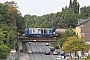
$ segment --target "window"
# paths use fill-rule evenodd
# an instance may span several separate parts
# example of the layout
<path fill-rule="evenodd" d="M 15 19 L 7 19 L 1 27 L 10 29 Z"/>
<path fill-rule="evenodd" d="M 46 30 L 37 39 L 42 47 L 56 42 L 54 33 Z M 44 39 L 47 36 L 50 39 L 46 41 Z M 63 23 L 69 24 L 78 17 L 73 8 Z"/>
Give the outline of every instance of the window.
<path fill-rule="evenodd" d="M 48 33 L 46 32 L 48 31 L 44 30 L 44 34 Z"/>
<path fill-rule="evenodd" d="M 43 34 L 43 30 L 41 30 L 41 34 Z"/>

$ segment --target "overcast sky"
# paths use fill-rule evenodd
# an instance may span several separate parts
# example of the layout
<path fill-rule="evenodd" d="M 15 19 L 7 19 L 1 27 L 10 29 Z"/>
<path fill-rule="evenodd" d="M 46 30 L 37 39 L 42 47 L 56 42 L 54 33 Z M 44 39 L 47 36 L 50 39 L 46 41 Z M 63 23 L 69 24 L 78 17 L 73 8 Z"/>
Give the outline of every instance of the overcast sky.
<path fill-rule="evenodd" d="M 21 12 L 23 16 L 27 14 L 33 15 L 37 15 L 40 16 L 46 14 L 55 13 L 62 10 L 62 7 L 68 6 L 69 4 L 69 0 L 12 0 L 16 2 L 17 2 L 18 8 L 19 6 L 19 11 Z M 89 6 L 90 4 L 90 0 L 78 0 L 78 1 L 80 5 L 80 7 L 87 6 Z M 1 4 L 2 3 L 6 1 L 13 1 L 11 0 L 0 0 Z M 72 0 L 72 1 L 73 1 L 74 0 Z"/>

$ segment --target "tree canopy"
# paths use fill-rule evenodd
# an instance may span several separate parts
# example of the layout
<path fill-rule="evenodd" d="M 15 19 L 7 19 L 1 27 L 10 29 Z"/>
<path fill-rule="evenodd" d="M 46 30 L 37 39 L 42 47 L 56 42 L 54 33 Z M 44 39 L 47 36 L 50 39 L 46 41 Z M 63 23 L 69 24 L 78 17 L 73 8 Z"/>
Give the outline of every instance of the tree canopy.
<path fill-rule="evenodd" d="M 66 33 L 62 33 L 60 38 L 59 41 L 59 45 L 62 47 L 65 42 L 66 42 L 68 37 L 75 36 L 75 32 L 71 29 L 73 28 L 71 27 L 64 32 Z"/>
<path fill-rule="evenodd" d="M 2 53 L 0 53 L 0 57 L 4 58 L 6 56 L 8 52 L 6 50 L 1 50 L 3 49 L 7 49 L 9 52 L 9 48 L 10 49 L 14 48 L 14 42 L 15 44 L 15 48 L 16 50 L 18 48 L 17 44 L 18 46 L 17 41 L 18 43 L 17 39 L 17 35 L 18 33 L 16 32 L 19 32 L 23 34 L 24 28 L 30 27 L 34 28 L 32 27 L 51 28 L 49 27 L 56 28 L 65 28 L 67 29 L 71 27 L 74 28 L 76 27 L 79 19 L 85 19 L 89 17 L 90 17 L 90 6 L 85 6 L 80 8 L 79 2 L 76 1 L 78 0 L 70 0 L 69 7 L 65 6 L 66 7 L 62 7 L 62 11 L 61 12 L 53 13 L 48 14 L 40 16 L 34 15 L 32 15 L 26 14 L 23 18 L 21 13 L 18 9 L 17 3 L 13 1 L 7 2 L 9 1 L 3 2 L 5 3 L 0 3 L 0 51 L 4 52 L 5 51 L 6 55 Z M 79 43 L 79 45 L 83 43 L 84 45 L 83 39 L 78 38 L 74 37 L 70 37 L 75 35 L 75 33 L 71 30 L 73 29 L 68 29 L 70 30 L 66 30 L 64 34 L 60 37 L 62 37 L 59 42 L 60 45 L 66 47 L 68 47 L 66 48 L 62 48 L 65 50 L 67 49 L 69 51 L 70 51 L 70 49 L 68 49 L 67 48 L 71 48 L 71 50 L 72 51 L 81 50 L 82 48 L 82 50 L 86 49 L 87 51 L 86 47 L 89 47 L 86 45 L 83 49 L 81 46 L 77 46 Z M 72 44 L 72 46 L 68 45 L 71 44 Z M 2 57 L 3 55 L 4 57 Z"/>
<path fill-rule="evenodd" d="M 67 52 L 85 51 L 85 50 L 88 50 L 89 48 L 87 48 L 88 46 L 86 45 L 86 43 L 84 42 L 84 39 L 81 38 L 78 38 L 77 36 L 68 37 L 67 41 L 63 44 L 63 47 L 62 50 L 66 51 Z M 87 46 L 87 47 L 86 46 Z"/>
<path fill-rule="evenodd" d="M 24 29 L 24 21 L 22 20 L 24 20 L 22 16 L 21 15 L 20 13 L 19 15 L 19 10 L 18 10 L 15 2 L 14 1 L 8 2 L 8 1 L 4 3 L 0 3 L 0 60 L 3 59 L 5 59 L 10 51 L 10 49 L 14 49 L 14 47 L 17 51 L 18 47 L 18 43 L 17 38 L 18 35 L 17 30 L 20 29 Z"/>

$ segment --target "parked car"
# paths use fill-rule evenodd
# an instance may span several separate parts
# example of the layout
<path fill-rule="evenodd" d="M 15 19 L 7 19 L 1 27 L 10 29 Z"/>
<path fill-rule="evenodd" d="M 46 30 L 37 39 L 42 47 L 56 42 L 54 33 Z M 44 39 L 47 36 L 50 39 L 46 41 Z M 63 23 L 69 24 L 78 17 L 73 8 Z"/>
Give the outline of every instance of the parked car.
<path fill-rule="evenodd" d="M 62 56 L 58 56 L 57 55 L 56 60 L 62 60 L 63 59 Z"/>

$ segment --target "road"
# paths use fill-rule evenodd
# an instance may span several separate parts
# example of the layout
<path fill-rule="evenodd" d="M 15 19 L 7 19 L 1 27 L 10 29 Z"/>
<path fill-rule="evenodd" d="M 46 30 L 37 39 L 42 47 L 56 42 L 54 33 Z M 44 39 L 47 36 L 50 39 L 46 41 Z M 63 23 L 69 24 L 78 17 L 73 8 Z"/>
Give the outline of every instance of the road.
<path fill-rule="evenodd" d="M 51 49 L 49 48 L 52 46 L 45 46 L 45 43 L 41 43 L 37 42 L 36 44 L 35 42 L 33 43 L 29 44 L 31 43 L 27 43 L 28 51 L 32 51 L 33 53 L 34 54 L 29 54 L 30 60 L 55 60 L 57 55 L 49 54 L 51 55 L 45 55 L 45 53 L 44 52 Z M 63 60 L 65 60 L 64 58 Z"/>

